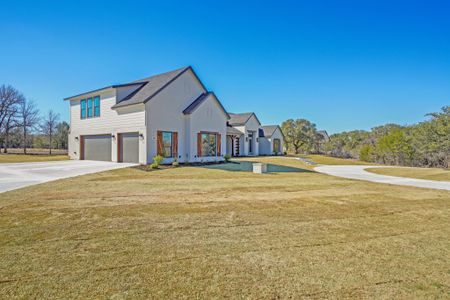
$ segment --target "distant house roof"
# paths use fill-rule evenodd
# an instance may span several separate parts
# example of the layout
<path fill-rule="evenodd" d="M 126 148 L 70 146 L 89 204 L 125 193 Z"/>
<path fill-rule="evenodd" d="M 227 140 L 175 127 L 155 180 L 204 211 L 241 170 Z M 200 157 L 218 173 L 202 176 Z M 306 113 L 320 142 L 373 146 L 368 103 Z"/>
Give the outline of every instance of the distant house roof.
<path fill-rule="evenodd" d="M 328 141 L 330 139 L 328 134 L 326 130 L 321 130 L 316 132 L 321 135 L 325 141 Z"/>
<path fill-rule="evenodd" d="M 186 115 L 192 114 L 209 96 L 213 96 L 215 100 L 216 100 L 220 107 L 228 118 L 230 118 L 229 114 L 226 111 L 221 103 L 217 98 L 213 92 L 207 92 L 202 94 L 186 108 L 183 112 Z"/>
<path fill-rule="evenodd" d="M 244 124 L 250 119 L 252 115 L 255 117 L 259 124 L 261 124 L 255 113 L 251 112 L 247 112 L 245 113 L 239 113 L 237 114 L 233 113 L 229 113 L 230 117 L 229 124 L 233 126 L 245 125 Z"/>
<path fill-rule="evenodd" d="M 283 134 L 280 127 L 277 125 L 265 125 L 264 127 L 263 125 L 260 131 L 260 137 L 271 137 L 273 135 L 277 128 L 281 130 L 279 131 Z"/>
<path fill-rule="evenodd" d="M 111 88 L 115 88 L 134 85 L 138 86 L 136 90 L 116 104 L 112 108 L 124 107 L 125 106 L 142 103 L 146 103 L 148 101 L 156 95 L 181 75 L 190 69 L 197 78 L 197 76 L 193 70 L 192 67 L 188 66 L 168 72 L 152 76 L 146 78 L 123 84 L 109 86 L 99 89 L 87 92 L 66 98 L 63 100 L 67 100 L 87 94 L 102 90 Z M 206 90 L 200 80 L 198 80 L 203 87 L 206 92 Z"/>

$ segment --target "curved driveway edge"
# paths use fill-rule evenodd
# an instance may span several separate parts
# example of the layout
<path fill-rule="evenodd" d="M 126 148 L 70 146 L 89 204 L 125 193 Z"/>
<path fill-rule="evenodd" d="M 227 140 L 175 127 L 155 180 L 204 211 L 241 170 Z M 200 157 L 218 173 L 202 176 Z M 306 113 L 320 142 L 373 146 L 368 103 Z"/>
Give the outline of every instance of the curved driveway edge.
<path fill-rule="evenodd" d="M 79 160 L 69 160 L 65 161 L 34 162 L 26 163 L 10 163 L 0 164 L 0 193 L 28 186 L 56 180 L 66 178 L 116 169 L 128 167 L 137 165 L 130 163 L 120 163 L 99 161 Z"/>
<path fill-rule="evenodd" d="M 428 180 L 382 175 L 368 172 L 364 169 L 371 168 L 387 167 L 385 166 L 355 165 L 323 165 L 314 168 L 315 171 L 329 175 L 351 179 L 362 180 L 373 182 L 417 187 L 426 188 L 448 190 L 450 191 L 450 182 Z"/>

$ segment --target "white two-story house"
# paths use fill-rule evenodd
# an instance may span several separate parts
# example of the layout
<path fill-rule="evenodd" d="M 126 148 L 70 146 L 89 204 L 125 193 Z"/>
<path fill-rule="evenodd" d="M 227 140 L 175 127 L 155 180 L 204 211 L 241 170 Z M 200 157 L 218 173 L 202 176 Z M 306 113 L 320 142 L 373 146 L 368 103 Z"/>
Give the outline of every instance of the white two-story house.
<path fill-rule="evenodd" d="M 65 98 L 70 104 L 69 156 L 73 159 L 99 160 L 119 162 L 151 163 L 155 155 L 159 154 L 165 158 L 163 163 L 170 163 L 175 160 L 182 162 L 202 162 L 223 160 L 223 156 L 226 152 L 226 139 L 228 114 L 215 94 L 207 90 L 191 67 L 187 67 L 124 84 L 113 85 Z"/>

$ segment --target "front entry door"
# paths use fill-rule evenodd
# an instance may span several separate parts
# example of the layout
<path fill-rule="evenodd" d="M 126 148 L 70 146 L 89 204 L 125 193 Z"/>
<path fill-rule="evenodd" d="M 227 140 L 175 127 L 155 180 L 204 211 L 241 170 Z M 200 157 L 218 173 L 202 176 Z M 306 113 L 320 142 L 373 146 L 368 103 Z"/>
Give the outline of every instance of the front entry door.
<path fill-rule="evenodd" d="M 249 144 L 249 155 L 252 155 L 253 153 L 253 134 L 252 132 L 248 134 Z"/>

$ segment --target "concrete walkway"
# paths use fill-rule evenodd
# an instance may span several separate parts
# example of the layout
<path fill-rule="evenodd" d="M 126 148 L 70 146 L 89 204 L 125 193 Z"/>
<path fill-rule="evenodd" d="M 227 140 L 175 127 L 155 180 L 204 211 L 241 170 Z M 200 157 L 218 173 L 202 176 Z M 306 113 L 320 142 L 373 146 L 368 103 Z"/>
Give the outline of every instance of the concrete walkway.
<path fill-rule="evenodd" d="M 437 189 L 448 190 L 450 191 L 450 182 L 417 179 L 401 177 L 382 175 L 377 174 L 368 172 L 363 169 L 380 167 L 382 166 L 349 165 L 325 165 L 314 168 L 315 171 L 326 174 L 345 178 L 369 181 L 373 182 L 399 185 L 412 186 L 416 187 Z"/>
<path fill-rule="evenodd" d="M 115 169 L 129 167 L 137 164 L 82 160 L 68 160 L 66 161 L 36 162 L 32 163 L 16 163 L 0 164 L 0 193 L 28 186 L 55 180 L 104 171 Z"/>

